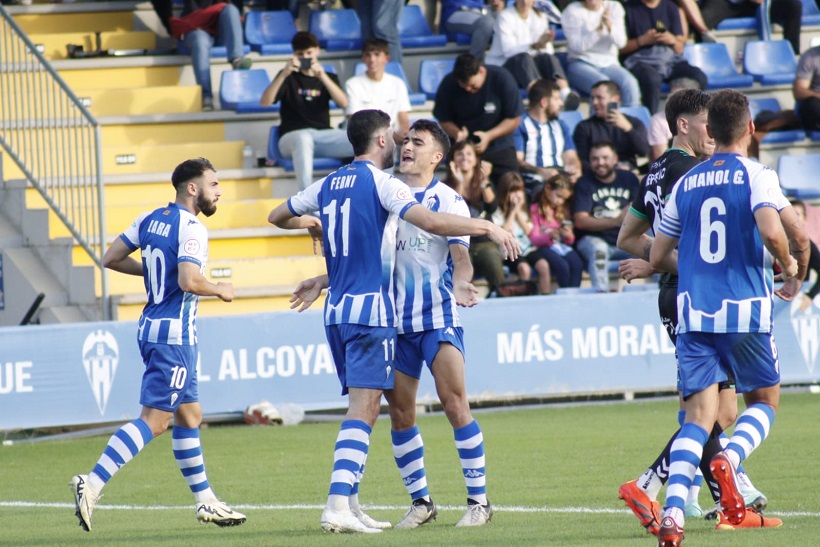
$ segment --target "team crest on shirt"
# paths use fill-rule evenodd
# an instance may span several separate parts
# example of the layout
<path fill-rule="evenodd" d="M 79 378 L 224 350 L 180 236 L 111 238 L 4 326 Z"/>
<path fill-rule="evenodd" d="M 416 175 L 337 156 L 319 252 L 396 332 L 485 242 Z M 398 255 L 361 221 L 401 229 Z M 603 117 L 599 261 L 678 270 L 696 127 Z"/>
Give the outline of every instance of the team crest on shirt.
<path fill-rule="evenodd" d="M 183 247 L 186 253 L 190 255 L 195 255 L 199 253 L 200 247 L 200 243 L 195 239 L 190 239 L 185 242 Z"/>
<path fill-rule="evenodd" d="M 427 198 L 426 205 L 427 209 L 433 212 L 438 212 L 440 205 L 440 201 L 438 195 L 432 195 Z"/>
<path fill-rule="evenodd" d="M 809 373 L 813 373 L 820 344 L 820 307 L 818 307 L 817 300 L 810 301 L 804 293 L 793 300 L 790 306 L 790 312 L 791 322 L 800 350 Z"/>
<path fill-rule="evenodd" d="M 83 343 L 82 354 L 82 360 L 86 375 L 97 403 L 100 414 L 104 415 L 118 365 L 119 355 L 118 344 L 115 337 L 108 331 L 98 330 L 88 335 Z"/>

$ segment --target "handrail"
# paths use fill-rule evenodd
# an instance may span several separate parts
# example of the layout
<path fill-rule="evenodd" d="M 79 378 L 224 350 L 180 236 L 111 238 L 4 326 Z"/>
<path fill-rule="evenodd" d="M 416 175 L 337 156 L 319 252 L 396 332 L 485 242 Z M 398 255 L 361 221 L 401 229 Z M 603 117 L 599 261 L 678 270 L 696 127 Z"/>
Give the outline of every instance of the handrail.
<path fill-rule="evenodd" d="M 0 4 L 0 146 L 13 161 L 31 186 L 35 188 L 82 248 L 87 252 L 100 272 L 102 284 L 101 312 L 104 319 L 110 319 L 110 312 L 107 275 L 102 263 L 105 241 L 104 187 L 102 175 L 101 126 L 4 7 Z"/>

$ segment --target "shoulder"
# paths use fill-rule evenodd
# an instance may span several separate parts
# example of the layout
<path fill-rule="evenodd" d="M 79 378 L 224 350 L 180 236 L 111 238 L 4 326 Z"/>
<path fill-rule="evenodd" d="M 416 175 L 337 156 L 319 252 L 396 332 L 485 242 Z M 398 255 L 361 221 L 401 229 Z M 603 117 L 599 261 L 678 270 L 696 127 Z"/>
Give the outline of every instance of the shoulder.
<path fill-rule="evenodd" d="M 359 89 L 365 86 L 369 83 L 369 79 L 364 75 L 360 75 L 358 76 L 354 76 L 350 78 L 346 81 L 346 87 Z"/>

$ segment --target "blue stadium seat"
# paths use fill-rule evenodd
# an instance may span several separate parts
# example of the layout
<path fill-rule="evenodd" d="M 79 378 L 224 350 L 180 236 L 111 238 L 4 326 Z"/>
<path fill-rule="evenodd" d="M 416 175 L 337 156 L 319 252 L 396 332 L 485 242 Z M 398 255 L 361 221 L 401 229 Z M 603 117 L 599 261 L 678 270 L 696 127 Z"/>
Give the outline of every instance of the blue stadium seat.
<path fill-rule="evenodd" d="M 408 81 L 405 73 L 400 63 L 393 61 L 387 63 L 385 70 L 386 72 L 403 80 L 407 88 L 411 105 L 423 105 L 426 101 L 426 95 L 423 93 L 414 93 Z M 358 62 L 355 66 L 354 71 L 354 75 L 358 76 L 366 73 L 366 67 L 364 63 Z"/>
<path fill-rule="evenodd" d="M 210 58 L 227 58 L 227 46 L 212 46 L 210 52 Z M 190 55 L 191 51 L 182 40 L 177 42 L 177 51 L 181 54 Z M 247 44 L 243 44 L 243 55 L 248 55 L 251 51 L 251 47 Z"/>
<path fill-rule="evenodd" d="M 739 17 L 737 18 L 731 18 L 725 19 L 717 24 L 716 30 L 753 30 L 757 28 L 757 21 L 756 17 Z"/>
<path fill-rule="evenodd" d="M 651 118 L 651 114 L 647 107 L 641 105 L 632 107 L 621 106 L 619 109 L 620 112 L 638 119 L 644 124 L 644 128 L 648 130 Z"/>
<path fill-rule="evenodd" d="M 471 42 L 471 35 L 467 34 L 460 33 L 452 34 L 449 33 L 446 35 L 449 42 L 454 42 L 458 45 L 469 45 Z"/>
<path fill-rule="evenodd" d="M 802 0 L 803 7 L 801 25 L 803 26 L 820 25 L 820 10 L 814 0 Z"/>
<path fill-rule="evenodd" d="M 225 110 L 238 110 L 239 106 L 243 105 L 243 112 L 251 112 L 278 111 L 278 104 L 276 109 L 269 107 L 262 107 L 259 103 L 262 94 L 270 83 L 270 79 L 265 69 L 252 69 L 250 70 L 229 70 L 222 72 L 219 95 L 221 108 Z"/>
<path fill-rule="evenodd" d="M 577 110 L 573 111 L 561 111 L 558 116 L 560 120 L 564 121 L 569 128 L 569 135 L 572 136 L 574 132 L 575 128 L 579 122 L 583 120 L 583 116 L 581 112 Z"/>
<path fill-rule="evenodd" d="M 743 63 L 745 73 L 753 76 L 754 79 L 764 85 L 775 85 L 790 84 L 794 82 L 797 65 L 797 61 L 790 42 L 783 40 L 773 41 L 750 41 L 745 43 Z"/>
<path fill-rule="evenodd" d="M 311 12 L 309 24 L 309 31 L 315 35 L 319 41 L 321 47 L 329 51 L 361 49 L 362 43 L 360 20 L 354 9 L 340 9 L 338 10 L 315 10 Z"/>
<path fill-rule="evenodd" d="M 802 129 L 791 129 L 793 130 L 776 131 L 768 132 L 761 141 L 762 144 L 766 144 L 789 143 L 803 141 L 806 137 L 806 132 Z M 763 110 L 768 110 L 772 112 L 781 112 L 781 107 L 779 101 L 773 97 L 765 98 L 750 98 L 749 101 L 751 114 L 753 119 Z"/>
<path fill-rule="evenodd" d="M 277 166 L 281 167 L 288 172 L 293 172 L 294 166 L 292 161 L 283 157 L 280 152 L 278 147 L 279 133 L 279 126 L 272 126 L 269 133 L 268 150 L 268 159 L 273 160 Z M 313 166 L 314 170 L 331 170 L 336 169 L 342 166 L 342 161 L 335 158 L 330 158 L 314 157 Z"/>
<path fill-rule="evenodd" d="M 808 135 L 811 141 L 816 142 L 820 142 L 820 131 L 810 131 Z"/>
<path fill-rule="evenodd" d="M 725 43 L 710 43 L 687 44 L 684 49 L 684 55 L 689 63 L 699 68 L 707 75 L 708 81 L 707 89 L 746 87 L 752 86 L 754 81 L 752 75 L 738 74 Z"/>
<path fill-rule="evenodd" d="M 278 11 L 250 11 L 245 17 L 245 38 L 253 50 L 265 55 L 292 54 L 291 40 L 297 31 L 296 25 L 290 12 L 286 10 Z"/>
<path fill-rule="evenodd" d="M 778 161 L 778 174 L 782 188 L 787 196 L 802 199 L 813 199 L 820 198 L 820 184 L 817 179 L 816 175 L 820 170 L 820 154 L 812 154 L 808 155 L 781 155 Z"/>
<path fill-rule="evenodd" d="M 447 36 L 439 34 L 433 34 L 421 10 L 420 6 L 416 5 L 407 5 L 403 7 L 399 23 L 399 32 L 401 45 L 405 48 L 430 47 L 437 47 L 444 46 L 447 41 Z"/>
<path fill-rule="evenodd" d="M 428 99 L 434 100 L 438 88 L 443 78 L 453 70 L 455 59 L 425 59 L 420 63 L 419 74 L 419 91 L 425 94 Z"/>

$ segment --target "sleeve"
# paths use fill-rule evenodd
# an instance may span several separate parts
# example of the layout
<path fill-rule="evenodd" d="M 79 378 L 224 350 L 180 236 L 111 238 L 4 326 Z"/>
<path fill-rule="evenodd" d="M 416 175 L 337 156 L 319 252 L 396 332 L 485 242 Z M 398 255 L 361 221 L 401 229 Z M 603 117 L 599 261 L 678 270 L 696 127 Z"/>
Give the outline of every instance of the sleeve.
<path fill-rule="evenodd" d="M 683 30 L 680 18 L 680 14 L 677 3 L 667 0 L 667 13 L 668 23 L 667 27 L 670 32 L 677 36 L 683 35 Z"/>
<path fill-rule="evenodd" d="M 589 170 L 590 134 L 590 130 L 587 128 L 591 125 L 585 120 L 577 124 L 573 136 L 573 140 L 580 159 L 585 170 Z"/>
<path fill-rule="evenodd" d="M 596 30 L 590 32 L 584 20 L 579 14 L 580 3 L 572 3 L 567 6 L 561 17 L 561 25 L 566 37 L 567 47 L 570 53 L 582 53 L 592 48 L 601 38 L 601 34 Z"/>
<path fill-rule="evenodd" d="M 810 50 L 800 57 L 798 63 L 795 76 L 796 79 L 812 81 L 814 73 L 813 66 L 815 63 L 813 61 L 817 56 Z"/>
<path fill-rule="evenodd" d="M 513 132 L 515 151 L 525 153 L 525 147 L 527 139 L 527 134 L 526 129 L 523 118 L 517 129 Z"/>
<path fill-rule="evenodd" d="M 191 262 L 199 266 L 204 265 L 207 259 L 208 243 L 208 236 L 206 227 L 200 222 L 186 222 L 180 227 L 179 238 L 179 245 L 177 262 Z"/>
<path fill-rule="evenodd" d="M 402 79 L 396 78 L 394 79 L 396 92 L 397 106 L 396 111 L 400 113 L 403 112 L 411 112 L 411 106 L 407 87 Z"/>
<path fill-rule="evenodd" d="M 663 113 L 656 113 L 651 117 L 647 135 L 647 141 L 650 146 L 654 146 L 663 144 L 667 146 L 671 137 L 671 132 L 669 129 L 667 121 Z"/>
<path fill-rule="evenodd" d="M 382 176 L 378 176 L 375 180 L 376 187 L 380 201 L 384 209 L 403 218 L 407 210 L 415 205 L 419 205 L 419 203 L 405 183 L 391 175 L 382 172 Z"/>
<path fill-rule="evenodd" d="M 681 227 L 677 204 L 678 191 L 683 185 L 677 184 L 673 190 L 669 200 L 664 208 L 661 223 L 659 227 L 659 232 L 669 237 L 679 239 L 681 234 Z"/>
<path fill-rule="evenodd" d="M 646 187 L 645 180 L 646 182 L 646 177 L 643 178 L 636 192 L 635 197 L 629 209 L 629 213 L 638 218 L 645 221 L 649 221 L 649 216 L 647 213 L 645 201 Z"/>
<path fill-rule="evenodd" d="M 788 199 L 783 195 L 777 174 L 771 168 L 764 168 L 759 171 L 750 175 L 750 185 L 751 193 L 750 200 L 751 208 L 753 212 L 760 208 L 765 206 L 774 208 L 779 211 L 789 205 Z M 742 171 L 735 171 L 735 177 L 742 174 Z"/>
<path fill-rule="evenodd" d="M 501 98 L 502 118 L 509 119 L 522 116 L 524 110 L 520 92 L 513 76 L 506 69 L 500 68 L 496 71 L 497 76 L 495 79 L 497 83 L 497 94 Z"/>
<path fill-rule="evenodd" d="M 363 106 L 361 102 L 362 90 L 361 86 L 358 84 L 357 77 L 352 77 L 346 81 L 345 88 L 345 93 L 348 99 L 348 104 L 344 113 L 349 116 L 363 109 Z"/>
<path fill-rule="evenodd" d="M 628 134 L 633 152 L 638 156 L 647 156 L 649 152 L 649 145 L 647 135 L 647 130 L 641 121 L 636 118 L 629 116 L 627 116 L 634 128 Z"/>
<path fill-rule="evenodd" d="M 609 0 L 608 4 L 611 10 L 612 28 L 610 32 L 611 39 L 615 46 L 619 49 L 623 48 L 626 44 L 627 40 L 625 17 L 625 11 L 623 6 L 620 1 Z"/>
<path fill-rule="evenodd" d="M 592 208 L 592 202 L 590 188 L 583 180 L 579 180 L 575 188 L 575 194 L 572 201 L 571 211 L 572 213 L 581 212 L 590 212 Z"/>
<path fill-rule="evenodd" d="M 571 151 L 572 150 L 577 150 L 571 134 L 569 127 L 566 122 L 558 118 L 558 122 L 561 128 L 562 133 L 564 137 L 564 147 L 563 152 Z"/>
<path fill-rule="evenodd" d="M 275 103 L 280 102 L 284 106 L 290 98 L 290 82 L 293 77 L 293 73 L 285 78 L 280 87 L 273 102 Z"/>
<path fill-rule="evenodd" d="M 133 251 L 140 247 L 139 240 L 139 229 L 142 223 L 149 213 L 146 212 L 141 214 L 120 236 L 120 237 L 127 247 Z"/>
<path fill-rule="evenodd" d="M 290 197 L 287 202 L 288 207 L 292 214 L 296 216 L 300 216 L 318 211 L 319 207 L 319 194 L 325 180 L 324 178 L 317 181 L 304 190 L 300 191 L 297 195 Z"/>
<path fill-rule="evenodd" d="M 455 76 L 451 73 L 444 77 L 436 92 L 435 101 L 433 109 L 433 117 L 440 122 L 453 122 L 455 118 L 454 111 L 451 102 L 453 96 L 455 81 Z"/>
<path fill-rule="evenodd" d="M 463 198 L 453 192 L 455 195 L 451 198 L 452 200 L 451 205 L 446 212 L 467 218 L 471 218 L 469 208 Z M 470 245 L 470 236 L 454 236 L 452 237 L 448 237 L 448 244 L 455 244 L 453 243 L 461 244 L 468 248 Z"/>
<path fill-rule="evenodd" d="M 510 58 L 518 54 L 528 52 L 531 47 L 532 43 L 522 43 L 522 38 L 525 42 L 527 37 L 518 36 L 514 18 L 517 17 L 516 12 L 507 8 L 496 16 L 493 33 L 493 40 L 500 40 L 501 48 L 501 52 L 505 60 Z"/>
<path fill-rule="evenodd" d="M 535 246 L 540 248 L 552 246 L 553 243 L 550 230 L 544 228 L 545 220 L 538 210 L 538 206 L 535 203 L 530 206 L 530 216 L 532 223 L 532 228 L 529 234 L 530 241 Z"/>
<path fill-rule="evenodd" d="M 813 300 L 820 292 L 820 252 L 814 242 L 810 242 L 810 251 L 809 266 L 808 264 L 809 271 L 814 270 L 818 275 L 817 279 L 811 289 L 807 292 L 807 296 Z"/>

